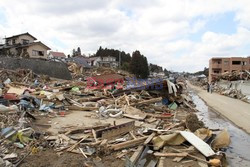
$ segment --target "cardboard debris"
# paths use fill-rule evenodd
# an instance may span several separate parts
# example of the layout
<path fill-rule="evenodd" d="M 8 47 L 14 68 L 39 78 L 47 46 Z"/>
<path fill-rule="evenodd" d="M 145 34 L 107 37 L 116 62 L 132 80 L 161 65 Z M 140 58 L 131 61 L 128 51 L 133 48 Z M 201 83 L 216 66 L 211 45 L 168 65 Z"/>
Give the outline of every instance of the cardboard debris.
<path fill-rule="evenodd" d="M 161 135 L 154 138 L 153 139 L 152 141 L 154 146 L 154 150 L 158 150 L 164 146 L 167 145 L 178 145 L 182 144 L 185 140 L 185 138 L 179 133 L 171 133 L 173 134 L 165 135 Z"/>
<path fill-rule="evenodd" d="M 229 133 L 228 133 L 227 129 L 225 129 L 219 133 L 212 142 L 211 144 L 213 149 L 217 150 L 221 148 L 225 148 L 229 146 L 230 142 L 231 142 Z"/>

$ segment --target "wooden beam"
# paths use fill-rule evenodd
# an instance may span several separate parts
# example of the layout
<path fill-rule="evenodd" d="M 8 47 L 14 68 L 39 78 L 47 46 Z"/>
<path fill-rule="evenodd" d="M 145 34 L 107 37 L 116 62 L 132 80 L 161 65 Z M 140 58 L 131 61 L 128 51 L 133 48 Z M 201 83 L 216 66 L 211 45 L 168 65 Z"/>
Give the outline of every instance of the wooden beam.
<path fill-rule="evenodd" d="M 117 144 L 111 145 L 111 149 L 116 150 L 114 151 L 127 148 L 131 147 L 136 146 L 144 142 L 148 137 L 149 136 L 144 136 L 146 137 L 143 137 L 135 139 L 121 143 Z"/>
<path fill-rule="evenodd" d="M 156 152 L 155 151 L 154 156 L 159 157 L 184 157 L 188 156 L 188 153 L 184 152 L 180 153 L 166 153 Z"/>
<path fill-rule="evenodd" d="M 134 165 L 136 162 L 139 158 L 144 149 L 144 146 L 139 146 L 135 152 L 133 154 L 130 159 L 130 160 Z"/>
<path fill-rule="evenodd" d="M 145 140 L 144 145 L 147 145 L 153 138 L 156 134 L 154 131 L 150 136 L 147 136 L 149 137 Z"/>
<path fill-rule="evenodd" d="M 162 97 L 158 97 L 160 98 L 154 98 L 147 100 L 143 100 L 143 101 L 131 104 L 131 106 L 135 106 L 143 104 L 148 104 L 158 102 L 162 100 Z"/>

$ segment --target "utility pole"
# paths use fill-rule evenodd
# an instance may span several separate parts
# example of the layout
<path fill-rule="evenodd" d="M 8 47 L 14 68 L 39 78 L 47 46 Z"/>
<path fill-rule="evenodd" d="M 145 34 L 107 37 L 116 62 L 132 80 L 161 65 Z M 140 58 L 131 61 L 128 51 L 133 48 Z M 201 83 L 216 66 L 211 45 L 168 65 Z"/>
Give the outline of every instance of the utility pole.
<path fill-rule="evenodd" d="M 119 48 L 119 66 L 121 69 L 121 52 Z"/>

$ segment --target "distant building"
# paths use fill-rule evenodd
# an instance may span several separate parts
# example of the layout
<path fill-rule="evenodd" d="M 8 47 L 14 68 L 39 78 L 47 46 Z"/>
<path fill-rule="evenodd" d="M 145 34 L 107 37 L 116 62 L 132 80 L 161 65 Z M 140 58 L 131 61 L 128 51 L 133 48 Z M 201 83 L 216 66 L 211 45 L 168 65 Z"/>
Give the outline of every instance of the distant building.
<path fill-rule="evenodd" d="M 116 62 L 116 57 L 110 56 L 104 56 L 102 57 L 92 57 L 88 58 L 88 60 L 87 61 L 90 66 L 103 67 L 108 67 L 115 68 L 119 66 L 119 62 L 117 60 Z"/>
<path fill-rule="evenodd" d="M 49 59 L 55 59 L 62 60 L 66 59 L 66 55 L 62 52 L 58 52 L 50 51 L 49 55 L 48 56 Z"/>
<path fill-rule="evenodd" d="M 51 49 L 40 41 L 36 41 L 37 39 L 33 36 L 27 32 L 22 34 L 11 36 L 13 37 L 6 37 L 5 40 L 5 44 L 0 46 L 0 55 L 6 55 L 19 57 L 34 58 L 48 59 L 47 51 Z"/>
<path fill-rule="evenodd" d="M 248 70 L 249 72 L 250 68 L 250 57 L 245 58 L 239 57 L 233 57 L 229 58 L 213 58 L 209 60 L 209 82 L 212 82 L 216 76 L 217 76 L 223 73 L 228 72 L 239 71 Z"/>
<path fill-rule="evenodd" d="M 75 63 L 84 68 L 91 68 L 91 67 L 88 63 L 87 61 L 89 60 L 85 57 L 83 56 L 74 56 L 76 57 L 71 57 L 66 59 L 67 62 L 71 62 Z"/>

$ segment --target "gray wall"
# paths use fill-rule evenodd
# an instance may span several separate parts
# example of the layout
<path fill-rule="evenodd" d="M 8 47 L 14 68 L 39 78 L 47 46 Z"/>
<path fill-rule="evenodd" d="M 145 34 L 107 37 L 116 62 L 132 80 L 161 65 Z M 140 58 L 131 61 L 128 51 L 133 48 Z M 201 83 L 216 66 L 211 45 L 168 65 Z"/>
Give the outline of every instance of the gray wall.
<path fill-rule="evenodd" d="M 241 80 L 243 81 L 222 81 L 218 82 L 218 85 L 224 88 L 229 88 L 229 87 L 232 82 L 232 86 L 231 87 L 232 89 L 241 90 L 242 94 L 246 95 L 250 95 L 250 81 L 248 80 L 249 81 L 245 81 Z"/>
<path fill-rule="evenodd" d="M 72 79 L 71 75 L 66 64 L 61 62 L 57 62 L 44 60 L 38 59 L 26 59 L 22 58 L 2 57 L 1 55 L 0 60 L 0 68 L 6 69 L 10 69 L 14 70 L 19 68 L 20 69 L 31 69 L 34 73 L 38 74 L 42 74 L 47 75 L 51 77 L 69 80 Z"/>

